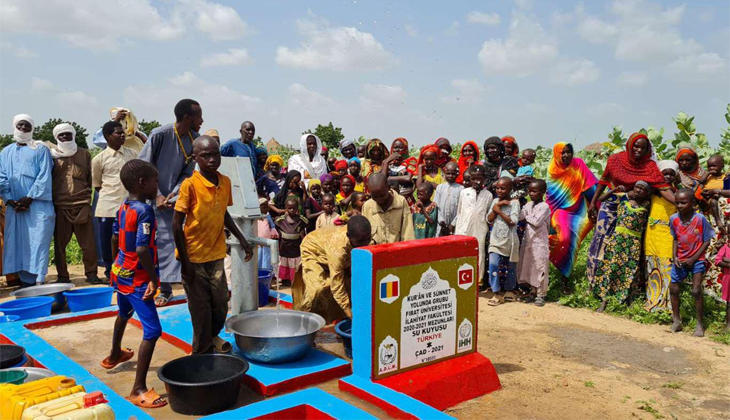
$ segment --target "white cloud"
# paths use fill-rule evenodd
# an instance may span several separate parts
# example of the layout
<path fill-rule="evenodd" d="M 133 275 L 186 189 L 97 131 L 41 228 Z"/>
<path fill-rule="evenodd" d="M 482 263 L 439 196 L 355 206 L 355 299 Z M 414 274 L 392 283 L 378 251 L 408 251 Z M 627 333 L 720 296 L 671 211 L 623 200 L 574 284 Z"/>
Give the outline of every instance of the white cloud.
<path fill-rule="evenodd" d="M 400 85 L 370 84 L 365 84 L 363 87 L 363 92 L 360 98 L 360 102 L 361 106 L 367 109 L 386 109 L 392 106 L 404 106 L 407 95 L 406 91 Z"/>
<path fill-rule="evenodd" d="M 213 40 L 234 39 L 246 33 L 247 26 L 234 9 L 204 0 L 176 0 L 173 4 L 168 16 L 164 16 L 146 0 L 126 0 L 123 5 L 116 2 L 89 0 L 3 0 L 0 4 L 0 24 L 4 32 L 38 34 L 54 37 L 79 47 L 99 51 L 116 51 L 120 43 L 126 40 L 151 40 L 160 41 L 177 39 L 189 33 L 189 29 L 193 27 Z"/>
<path fill-rule="evenodd" d="M 584 59 L 571 61 L 564 61 L 557 64 L 552 70 L 550 76 L 550 82 L 556 84 L 570 86 L 576 86 L 594 82 L 600 78 L 600 70 L 592 61 Z"/>
<path fill-rule="evenodd" d="M 524 77 L 529 75 L 553 61 L 558 56 L 558 42 L 556 38 L 546 33 L 541 25 L 536 21 L 520 12 L 513 12 L 512 21 L 510 27 L 510 36 L 506 39 L 490 39 L 484 43 L 478 55 L 479 60 L 486 74 L 508 74 L 520 77 Z"/>
<path fill-rule="evenodd" d="M 404 27 L 407 34 L 412 37 L 417 37 L 418 35 L 418 33 L 416 29 L 413 25 L 407 24 L 405 24 Z"/>
<path fill-rule="evenodd" d="M 453 21 L 449 28 L 445 31 L 446 35 L 450 36 L 454 36 L 458 35 L 460 26 L 461 26 L 460 22 L 456 21 Z"/>
<path fill-rule="evenodd" d="M 83 91 L 76 90 L 74 91 L 63 91 L 56 94 L 57 99 L 62 105 L 69 106 L 77 107 L 94 108 L 98 106 L 98 101 L 94 96 L 90 95 Z"/>
<path fill-rule="evenodd" d="M 306 108 L 311 111 L 311 110 L 321 108 L 328 108 L 338 106 L 336 101 L 318 92 L 309 89 L 298 83 L 294 83 L 289 86 L 289 91 L 293 105 L 299 108 Z"/>
<path fill-rule="evenodd" d="M 200 61 L 200 67 L 234 66 L 241 65 L 245 65 L 249 64 L 253 61 L 250 57 L 246 49 L 236 49 L 232 48 L 225 52 L 204 56 Z"/>
<path fill-rule="evenodd" d="M 65 110 L 68 108 L 83 108 L 90 109 L 98 106 L 98 100 L 92 95 L 80 90 L 62 89 L 58 87 L 51 81 L 34 76 L 31 79 L 31 87 L 30 92 L 35 95 L 42 95 L 44 100 L 53 99 L 57 106 Z"/>
<path fill-rule="evenodd" d="M 15 56 L 22 59 L 31 59 L 38 58 L 39 55 L 23 46 L 13 45 L 15 44 L 5 41 L 0 41 L 0 50 L 5 51 Z"/>
<path fill-rule="evenodd" d="M 647 72 L 638 71 L 636 72 L 622 72 L 618 77 L 615 84 L 622 86 L 631 86 L 635 87 L 642 86 L 647 83 L 649 78 Z"/>
<path fill-rule="evenodd" d="M 606 102 L 591 106 L 586 108 L 586 113 L 591 116 L 598 117 L 614 116 L 625 113 L 628 110 L 622 105 L 617 103 L 611 102 Z"/>
<path fill-rule="evenodd" d="M 456 79 L 452 80 L 451 85 L 456 91 L 455 95 L 441 97 L 442 101 L 449 104 L 461 104 L 474 105 L 482 102 L 483 94 L 487 92 L 487 88 L 475 78 L 470 79 Z"/>
<path fill-rule="evenodd" d="M 500 16 L 496 13 L 485 13 L 477 11 L 472 11 L 467 14 L 467 20 L 469 23 L 480 24 L 484 24 L 490 26 L 494 26 L 499 25 L 500 21 Z"/>
<path fill-rule="evenodd" d="M 606 23 L 594 17 L 588 17 L 581 21 L 578 27 L 578 32 L 581 37 L 587 41 L 592 43 L 599 44 L 610 42 L 610 38 L 614 36 L 618 33 L 618 28 L 611 24 Z"/>
<path fill-rule="evenodd" d="M 322 23 L 309 20 L 299 20 L 297 23 L 300 34 L 307 38 L 295 49 L 283 46 L 277 47 L 276 61 L 280 66 L 313 70 L 350 71 L 355 70 L 378 70 L 386 68 L 394 64 L 396 60 L 372 34 L 361 31 L 353 27 L 330 27 L 326 22 Z"/>
<path fill-rule="evenodd" d="M 31 80 L 31 92 L 40 92 L 50 90 L 52 90 L 54 87 L 53 83 L 48 80 L 40 78 L 34 76 Z"/>
<path fill-rule="evenodd" d="M 709 76 L 721 75 L 724 74 L 726 78 L 728 74 L 724 71 L 727 66 L 726 60 L 722 58 L 716 53 L 702 53 L 690 55 L 682 56 L 670 64 L 667 69 L 670 74 L 684 80 L 695 81 L 700 81 Z"/>

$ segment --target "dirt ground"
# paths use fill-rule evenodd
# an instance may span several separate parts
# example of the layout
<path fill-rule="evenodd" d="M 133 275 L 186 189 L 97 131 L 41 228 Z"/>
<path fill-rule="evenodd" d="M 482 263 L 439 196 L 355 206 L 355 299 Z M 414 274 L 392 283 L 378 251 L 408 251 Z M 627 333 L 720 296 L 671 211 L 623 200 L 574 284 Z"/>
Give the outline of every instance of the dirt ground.
<path fill-rule="evenodd" d="M 690 333 L 670 334 L 667 326 L 639 324 L 625 319 L 549 304 L 542 308 L 520 303 L 511 303 L 496 307 L 486 306 L 487 295 L 480 297 L 478 350 L 493 361 L 504 389 L 448 409 L 447 413 L 457 418 L 524 419 L 730 419 L 730 347 L 716 343 L 706 338 L 694 338 Z M 106 319 L 36 331 L 122 395 L 128 392 L 133 379 L 135 365 L 134 360 L 107 372 L 100 367 L 97 355 L 107 353 L 113 319 Z M 157 378 L 156 369 L 169 360 L 183 356 L 183 352 L 161 340 L 156 350 L 148 380 L 162 395 L 165 387 Z M 338 390 L 334 379 L 318 387 L 381 418 L 387 417 L 383 412 Z M 317 347 L 342 356 L 342 346 L 329 327 L 318 335 Z M 126 347 L 135 347 L 141 338 L 141 330 L 130 326 L 124 340 Z M 167 408 L 150 412 L 156 419 L 182 417 Z M 260 398 L 244 387 L 239 398 L 239 406 Z M 0 301 L 8 292 L 0 289 Z"/>

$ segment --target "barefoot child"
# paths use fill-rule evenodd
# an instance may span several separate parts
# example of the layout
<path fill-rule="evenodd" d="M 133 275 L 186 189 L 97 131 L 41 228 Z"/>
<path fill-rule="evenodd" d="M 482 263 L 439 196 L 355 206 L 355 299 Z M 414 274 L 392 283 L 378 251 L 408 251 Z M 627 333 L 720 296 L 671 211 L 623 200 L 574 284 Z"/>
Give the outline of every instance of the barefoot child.
<path fill-rule="evenodd" d="M 136 311 L 143 328 L 143 339 L 140 345 L 136 369 L 135 382 L 127 399 L 139 407 L 150 408 L 159 408 L 168 404 L 153 389 L 147 389 L 146 378 L 156 343 L 161 334 L 161 326 L 153 299 L 159 286 L 159 271 L 156 238 L 156 224 L 154 210 L 145 201 L 156 199 L 158 188 L 158 172 L 152 164 L 136 159 L 132 159 L 123 165 L 120 172 L 120 179 L 129 194 L 119 209 L 113 226 L 112 245 L 112 255 L 116 258 L 111 270 L 111 284 L 117 292 L 117 300 L 119 312 L 114 325 L 112 348 L 109 356 L 100 363 L 104 369 L 112 369 L 120 363 L 130 360 L 135 354 L 131 349 L 122 350 L 121 345 L 123 336 L 127 323 Z"/>
<path fill-rule="evenodd" d="M 497 198 L 493 204 L 487 218 L 492 227 L 490 238 L 488 275 L 494 296 L 487 303 L 491 306 L 501 305 L 505 301 L 515 301 L 514 290 L 516 286 L 516 266 L 519 259 L 519 239 L 517 235 L 517 223 L 519 219 L 520 211 L 519 201 L 510 197 L 513 185 L 512 179 L 508 177 L 501 177 L 495 185 L 495 191 Z M 502 277 L 504 281 L 504 287 L 502 287 Z"/>
<path fill-rule="evenodd" d="M 520 220 L 526 221 L 526 228 L 519 259 L 523 263 L 519 265 L 518 283 L 523 284 L 530 284 L 532 293 L 523 301 L 527 302 L 534 301 L 535 305 L 540 307 L 545 305 L 545 298 L 548 289 L 549 273 L 549 244 L 548 240 L 550 219 L 550 208 L 543 200 L 547 186 L 544 180 L 538 179 L 529 183 L 528 192 L 530 200 L 521 211 Z"/>
<path fill-rule="evenodd" d="M 695 306 L 697 323 L 694 335 L 700 337 L 704 336 L 703 315 L 703 286 L 702 281 L 705 270 L 705 253 L 715 232 L 703 214 L 695 213 L 696 202 L 693 190 L 687 189 L 682 189 L 675 195 L 675 202 L 678 212 L 670 217 L 670 227 L 673 238 L 673 257 L 674 263 L 672 269 L 670 290 L 673 318 L 672 332 L 676 332 L 682 329 L 680 314 L 680 284 L 688 277 L 692 277 L 692 294 L 695 300 Z"/>
<path fill-rule="evenodd" d="M 415 239 L 432 238 L 436 236 L 438 224 L 438 217 L 439 209 L 436 203 L 432 202 L 431 198 L 434 188 L 430 181 L 420 185 L 417 189 L 417 201 L 415 205 L 416 212 L 413 215 Z"/>
<path fill-rule="evenodd" d="M 221 163 L 220 147 L 213 137 L 203 135 L 193 141 L 193 155 L 199 168 L 193 175 L 182 182 L 173 218 L 173 232 L 177 253 L 182 266 L 182 281 L 186 294 L 193 329 L 192 354 L 201 354 L 217 352 L 226 353 L 231 352 L 231 344 L 218 336 L 224 325 L 228 310 L 228 290 L 224 267 L 224 259 L 226 255 L 226 237 L 224 227 L 238 240 L 246 254 L 245 260 L 249 262 L 254 252 L 227 211 L 227 207 L 233 205 L 231 180 L 217 171 Z"/>
<path fill-rule="evenodd" d="M 327 227 L 335 226 L 335 221 L 339 215 L 335 211 L 335 197 L 330 193 L 325 193 L 322 199 L 322 208 L 323 210 L 316 220 L 316 229 Z"/>
<path fill-rule="evenodd" d="M 458 207 L 458 202 L 459 196 L 464 187 L 456 181 L 459 175 L 459 166 L 454 162 L 449 162 L 444 167 L 444 175 L 446 182 L 437 186 L 434 197 L 434 201 L 439 208 L 438 215 L 439 232 L 438 236 L 445 236 L 453 234 L 455 227 L 455 220 Z"/>
<path fill-rule="evenodd" d="M 489 229 L 487 218 L 487 214 L 492 204 L 493 198 L 491 192 L 484 188 L 485 182 L 486 169 L 482 165 L 476 164 L 468 169 L 464 177 L 465 181 L 468 177 L 470 184 L 470 188 L 466 188 L 460 192 L 456 219 L 455 234 L 475 237 L 478 241 L 479 255 L 478 267 L 479 275 L 478 279 L 482 283 L 481 290 L 486 290 L 486 283 L 484 278 L 485 268 L 485 254 L 487 242 L 487 236 Z"/>
<path fill-rule="evenodd" d="M 298 199 L 294 197 L 289 197 L 285 203 L 285 214 L 275 219 L 275 223 L 279 236 L 279 252 L 280 256 L 279 273 L 279 279 L 284 283 L 290 285 L 295 278 L 297 272 L 301 266 L 301 255 L 300 246 L 306 231 L 308 220 L 299 213 L 299 203 Z"/>

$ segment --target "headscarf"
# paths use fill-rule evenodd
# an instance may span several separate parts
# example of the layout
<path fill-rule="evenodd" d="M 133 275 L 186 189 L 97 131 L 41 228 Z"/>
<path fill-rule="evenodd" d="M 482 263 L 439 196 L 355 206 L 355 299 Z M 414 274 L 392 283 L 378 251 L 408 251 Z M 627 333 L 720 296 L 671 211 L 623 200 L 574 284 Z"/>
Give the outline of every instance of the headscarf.
<path fill-rule="evenodd" d="M 478 145 L 473 141 L 466 141 L 462 146 L 460 150 L 460 155 L 457 163 L 459 168 L 459 174 L 456 180 L 456 182 L 460 184 L 463 183 L 463 176 L 468 168 L 470 167 L 470 163 L 468 159 L 464 155 L 464 149 L 467 145 L 471 145 L 474 149 L 475 153 L 472 159 L 473 159 L 471 163 L 474 164 L 478 163 L 480 158 L 480 153 Z"/>
<path fill-rule="evenodd" d="M 384 145 L 380 139 L 372 138 L 368 143 L 366 150 L 366 159 L 372 160 L 371 155 L 372 150 L 379 147 L 382 151 L 382 159 L 385 160 L 389 156 L 389 152 L 385 145 Z"/>
<path fill-rule="evenodd" d="M 357 162 L 360 167 L 362 166 L 361 160 L 356 156 L 354 156 L 348 160 L 348 164 L 354 162 L 352 161 Z"/>
<path fill-rule="evenodd" d="M 354 189 L 357 184 L 357 182 L 355 178 L 351 175 L 347 174 L 341 178 L 339 194 L 344 200 L 356 191 Z M 349 179 L 352 183 L 353 189 L 350 193 L 346 195 L 342 189 L 341 183 L 342 184 L 343 179 Z"/>
<path fill-rule="evenodd" d="M 662 172 L 667 169 L 671 169 L 675 171 L 675 173 L 679 173 L 679 166 L 677 162 L 672 160 L 663 160 L 658 162 L 658 167 L 660 171 L 661 172 Z"/>
<path fill-rule="evenodd" d="M 318 178 L 323 174 L 327 172 L 327 163 L 325 159 L 321 154 L 322 146 L 321 140 L 315 135 L 310 133 L 306 133 L 301 136 L 300 141 L 300 153 L 291 157 L 289 161 L 289 169 L 298 171 L 303 174 L 303 178 L 312 179 Z M 314 137 L 316 142 L 315 153 L 310 162 L 308 151 L 307 153 L 307 138 L 310 136 Z"/>
<path fill-rule="evenodd" d="M 332 181 L 334 178 L 333 176 L 328 173 L 324 174 L 319 178 L 319 179 L 322 184 L 326 182 Z"/>
<path fill-rule="evenodd" d="M 313 187 L 313 186 L 317 186 L 317 185 L 321 187 L 321 181 L 317 179 L 312 179 L 314 180 L 310 180 L 308 185 L 307 188 L 307 189 L 311 197 L 311 191 Z"/>
<path fill-rule="evenodd" d="M 203 135 L 207 136 L 220 138 L 220 136 L 217 130 L 213 128 L 209 128 L 211 129 L 206 130 Z"/>
<path fill-rule="evenodd" d="M 484 152 L 485 158 L 482 165 L 486 168 L 485 183 L 485 188 L 491 190 L 494 183 L 500 178 L 501 174 L 505 170 L 515 175 L 519 168 L 519 164 L 517 159 L 513 157 L 506 157 L 504 145 L 501 139 L 495 135 L 485 140 L 483 152 Z M 499 154 L 498 161 L 491 161 L 487 152 L 488 146 L 490 146 L 493 145 L 497 147 Z"/>
<path fill-rule="evenodd" d="M 453 150 L 453 149 L 448 139 L 441 137 L 435 141 L 434 145 L 439 146 L 439 150 L 436 158 L 435 165 L 440 168 L 442 168 L 449 162 L 454 160 L 448 155 L 443 156 L 440 151 L 440 146 L 443 144 L 448 144 L 449 148 Z"/>
<path fill-rule="evenodd" d="M 269 200 L 268 199 L 264 197 L 261 197 L 258 199 L 259 205 L 264 204 L 269 202 Z"/>
<path fill-rule="evenodd" d="M 501 138 L 502 143 L 506 142 L 512 144 L 514 149 L 512 156 L 514 157 L 518 157 L 519 155 L 519 147 L 514 137 L 510 135 L 508 135 Z"/>
<path fill-rule="evenodd" d="M 548 166 L 546 203 L 550 206 L 552 212 L 558 209 L 567 209 L 574 205 L 581 197 L 583 193 L 593 187 L 599 181 L 596 177 L 590 170 L 582 159 L 574 157 L 568 166 L 564 165 L 562 161 L 562 154 L 565 148 L 572 145 L 566 142 L 558 142 L 553 149 L 553 156 Z"/>
<path fill-rule="evenodd" d="M 348 164 L 346 160 L 342 159 L 341 160 L 337 160 L 334 166 L 335 170 L 339 171 L 339 170 L 343 169 L 347 170 L 348 168 Z"/>
<path fill-rule="evenodd" d="M 690 173 L 685 172 L 678 168 L 677 171 L 680 177 L 680 181 L 683 186 L 687 188 L 694 189 L 698 186 L 699 180 L 705 176 L 707 172 L 700 166 L 699 157 L 695 149 L 690 145 L 685 144 L 680 146 L 677 152 L 675 160 L 678 164 L 680 157 L 686 154 L 691 156 L 695 163 L 695 170 Z"/>
<path fill-rule="evenodd" d="M 266 162 L 264 166 L 264 171 L 269 171 L 270 165 L 273 163 L 278 163 L 280 167 L 283 167 L 283 160 L 281 156 L 279 155 L 272 155 L 268 157 Z"/>
<path fill-rule="evenodd" d="M 143 148 L 144 144 L 136 135 L 139 130 L 139 124 L 134 114 L 129 109 L 120 107 L 112 107 L 110 110 L 110 116 L 111 120 L 115 120 L 117 116 L 118 112 L 122 111 L 126 112 L 125 118 L 120 121 L 124 130 L 125 138 L 124 146 L 132 149 L 138 152 Z"/>
<path fill-rule="evenodd" d="M 301 173 L 296 170 L 290 170 L 287 174 L 283 185 L 279 191 L 274 198 L 274 203 L 277 208 L 283 210 L 285 206 L 286 201 L 290 194 L 296 194 L 289 189 L 289 185 L 292 179 L 299 175 L 301 180 Z M 302 206 L 301 200 L 300 196 L 300 206 Z"/>
<path fill-rule="evenodd" d="M 382 156 L 383 162 L 389 155 L 389 151 L 380 139 L 374 138 L 369 141 L 366 147 L 366 151 L 365 158 L 361 166 L 361 173 L 365 180 L 373 173 L 379 172 L 382 168 L 382 161 L 379 163 L 373 163 L 371 156 L 371 152 L 378 147 L 382 152 Z"/>
<path fill-rule="evenodd" d="M 436 154 L 437 160 L 440 152 L 439 146 L 435 144 L 430 144 L 432 145 L 427 145 L 422 148 L 421 148 L 417 162 L 418 167 L 419 166 L 425 163 L 424 157 L 427 152 L 432 152 Z"/>
<path fill-rule="evenodd" d="M 658 189 L 668 188 L 668 186 L 661 173 L 657 165 L 656 161 L 652 159 L 653 154 L 652 149 L 652 145 L 647 136 L 638 132 L 631 135 L 625 145 L 625 150 L 609 157 L 602 177 L 600 182 L 603 186 L 611 184 L 615 187 L 623 184 L 627 189 L 631 189 L 636 182 L 640 180 L 648 182 L 651 187 Z M 645 154 L 637 160 L 634 156 L 632 152 L 634 144 L 641 139 L 645 139 L 647 143 L 647 150 Z"/>
<path fill-rule="evenodd" d="M 34 132 L 35 126 L 34 120 L 30 115 L 26 114 L 17 114 L 13 119 L 13 138 L 16 143 L 26 145 L 30 148 L 34 150 L 39 146 L 39 142 L 32 138 Z M 24 121 L 28 122 L 31 126 L 31 131 L 27 133 L 21 131 L 17 129 L 17 125 L 20 121 Z"/>
<path fill-rule="evenodd" d="M 340 142 L 340 151 L 345 148 L 351 145 L 355 145 L 355 140 L 351 139 L 345 139 Z"/>
<path fill-rule="evenodd" d="M 76 136 L 76 130 L 71 124 L 63 123 L 55 126 L 53 130 L 53 135 L 58 144 L 51 146 L 50 151 L 53 158 L 69 157 L 76 154 L 78 147 L 75 140 Z M 71 133 L 72 137 L 70 141 L 65 142 L 59 141 L 59 135 L 65 133 Z"/>
<path fill-rule="evenodd" d="M 390 152 L 392 155 L 394 148 L 395 142 L 399 141 L 403 143 L 406 151 L 404 155 L 405 156 L 401 156 L 399 164 L 392 164 L 391 167 L 395 166 L 400 167 L 402 166 L 409 173 L 413 175 L 417 174 L 418 160 L 414 157 L 408 156 L 409 150 L 409 145 L 408 140 L 402 137 L 399 137 L 394 140 L 391 145 Z"/>
<path fill-rule="evenodd" d="M 268 152 L 266 148 L 262 147 L 256 147 L 255 152 L 255 153 L 257 156 L 263 154 L 268 156 Z"/>

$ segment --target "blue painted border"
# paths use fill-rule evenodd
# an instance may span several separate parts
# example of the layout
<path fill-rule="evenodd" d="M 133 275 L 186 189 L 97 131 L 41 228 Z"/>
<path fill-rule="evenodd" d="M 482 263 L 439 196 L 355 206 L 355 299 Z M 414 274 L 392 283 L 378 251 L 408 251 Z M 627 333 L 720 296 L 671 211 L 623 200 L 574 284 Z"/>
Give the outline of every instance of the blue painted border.
<path fill-rule="evenodd" d="M 361 419 L 374 420 L 377 418 L 362 410 L 345 402 L 326 392 L 317 388 L 311 388 L 282 396 L 266 400 L 233 410 L 219 413 L 205 417 L 202 420 L 248 419 L 284 410 L 301 405 L 308 405 L 329 415 L 337 419 L 350 419 L 357 420 Z"/>
<path fill-rule="evenodd" d="M 100 391 L 105 395 L 116 417 L 120 419 L 126 419 L 134 416 L 138 419 L 146 419 L 153 420 L 153 418 L 118 394 L 76 362 L 65 355 L 32 331 L 26 328 L 25 324 L 32 324 L 55 320 L 73 318 L 83 315 L 93 314 L 118 310 L 116 305 L 103 308 L 75 313 L 68 313 L 46 317 L 30 319 L 9 323 L 4 323 L 0 329 L 0 333 L 16 344 L 24 347 L 29 355 L 58 375 L 63 375 L 75 379 L 78 385 L 83 385 L 87 392 Z"/>
<path fill-rule="evenodd" d="M 270 302 L 272 298 L 274 302 L 275 302 L 277 298 L 277 292 L 278 294 L 279 296 L 281 301 L 286 302 L 290 304 L 293 304 L 293 300 L 291 295 L 282 292 L 278 292 L 277 291 L 273 289 L 269 291 Z"/>
<path fill-rule="evenodd" d="M 352 249 L 352 268 L 351 295 L 359 297 L 352 300 L 353 310 L 352 337 L 353 359 L 353 374 L 369 380 L 372 378 L 372 344 L 373 280 L 372 252 L 364 249 Z"/>
<path fill-rule="evenodd" d="M 434 408 L 407 395 L 381 385 L 374 383 L 368 379 L 365 379 L 357 375 L 352 375 L 339 380 L 344 382 L 394 406 L 401 410 L 414 416 L 420 419 L 452 419 L 454 418 Z"/>

